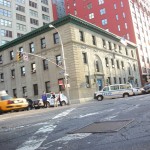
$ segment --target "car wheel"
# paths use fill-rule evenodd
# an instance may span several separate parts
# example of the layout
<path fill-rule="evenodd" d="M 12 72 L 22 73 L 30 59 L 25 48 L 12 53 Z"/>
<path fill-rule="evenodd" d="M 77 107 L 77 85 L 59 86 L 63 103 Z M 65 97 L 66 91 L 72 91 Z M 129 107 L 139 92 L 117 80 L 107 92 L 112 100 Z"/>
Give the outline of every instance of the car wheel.
<path fill-rule="evenodd" d="M 98 96 L 97 99 L 98 101 L 102 101 L 103 100 L 103 96 Z"/>
<path fill-rule="evenodd" d="M 65 106 L 66 104 L 66 102 L 64 101 L 62 101 L 62 106 Z"/>
<path fill-rule="evenodd" d="M 129 95 L 130 94 L 126 93 L 124 94 L 123 95 L 124 99 L 125 98 L 129 97 Z"/>
<path fill-rule="evenodd" d="M 47 102 L 47 107 L 50 108 L 50 104 L 51 103 Z"/>

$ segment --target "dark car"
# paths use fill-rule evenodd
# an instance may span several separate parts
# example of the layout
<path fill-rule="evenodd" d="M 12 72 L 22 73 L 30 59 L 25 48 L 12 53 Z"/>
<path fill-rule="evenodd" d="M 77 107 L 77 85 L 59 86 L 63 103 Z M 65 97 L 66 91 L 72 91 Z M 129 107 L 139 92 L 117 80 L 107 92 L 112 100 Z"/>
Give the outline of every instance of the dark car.
<path fill-rule="evenodd" d="M 38 108 L 44 107 L 44 105 L 42 99 L 35 99 L 37 100 L 33 100 L 33 107 L 36 109 L 40 109 Z"/>
<path fill-rule="evenodd" d="M 32 100 L 27 98 L 26 101 L 27 99 L 28 105 L 27 110 L 29 110 L 33 109 L 33 101 Z"/>
<path fill-rule="evenodd" d="M 143 87 L 146 93 L 150 93 L 150 83 L 147 84 Z"/>

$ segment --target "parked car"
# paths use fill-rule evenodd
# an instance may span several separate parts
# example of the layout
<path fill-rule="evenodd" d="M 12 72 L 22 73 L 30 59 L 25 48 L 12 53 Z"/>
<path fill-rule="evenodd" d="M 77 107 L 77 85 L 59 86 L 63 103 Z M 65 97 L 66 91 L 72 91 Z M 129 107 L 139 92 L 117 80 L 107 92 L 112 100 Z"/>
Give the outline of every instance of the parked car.
<path fill-rule="evenodd" d="M 27 109 L 28 105 L 28 103 L 26 99 L 24 98 L 14 98 L 7 94 L 5 90 L 1 91 L 0 92 L 0 114 L 2 114 L 4 112 L 19 110 L 23 110 Z"/>
<path fill-rule="evenodd" d="M 43 103 L 42 99 L 35 99 L 37 100 L 33 100 L 33 107 L 36 109 L 40 109 L 38 108 L 44 107 L 44 103 Z"/>
<path fill-rule="evenodd" d="M 57 100 L 59 95 L 60 94 L 55 94 L 55 99 L 51 93 L 47 93 L 47 106 L 50 107 L 55 105 L 55 102 L 56 100 L 59 106 L 60 104 L 59 100 L 58 102 Z M 68 100 L 66 96 L 65 95 L 61 93 L 60 96 L 60 102 L 61 100 L 62 106 L 64 106 L 68 104 Z"/>
<path fill-rule="evenodd" d="M 147 84 L 143 87 L 146 93 L 150 93 L 150 83 Z"/>
<path fill-rule="evenodd" d="M 139 95 L 143 94 L 142 90 L 143 89 L 139 87 L 136 87 L 132 88 L 134 95 Z"/>
<path fill-rule="evenodd" d="M 105 98 L 109 98 L 107 99 L 112 98 L 127 97 L 132 96 L 133 94 L 132 85 L 129 83 L 125 84 L 117 84 L 106 86 L 100 91 L 98 91 L 94 93 L 94 99 L 98 99 L 96 100 L 101 101 Z"/>

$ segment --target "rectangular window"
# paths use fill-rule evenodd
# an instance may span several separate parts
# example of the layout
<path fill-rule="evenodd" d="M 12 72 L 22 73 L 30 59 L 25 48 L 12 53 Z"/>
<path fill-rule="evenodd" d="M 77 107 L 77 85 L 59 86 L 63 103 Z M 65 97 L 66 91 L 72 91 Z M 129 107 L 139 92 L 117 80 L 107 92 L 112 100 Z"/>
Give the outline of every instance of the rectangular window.
<path fill-rule="evenodd" d="M 118 83 L 116 81 L 116 77 L 114 77 L 114 84 Z"/>
<path fill-rule="evenodd" d="M 50 21 L 50 17 L 44 14 L 42 14 L 42 16 L 43 20 L 48 21 Z"/>
<path fill-rule="evenodd" d="M 3 63 L 2 56 L 1 54 L 0 56 L 0 64 L 2 64 Z"/>
<path fill-rule="evenodd" d="M 126 83 L 126 78 L 124 78 L 124 83 Z"/>
<path fill-rule="evenodd" d="M 48 60 L 45 60 L 44 58 L 43 63 L 43 69 L 46 70 L 48 69 Z"/>
<path fill-rule="evenodd" d="M 21 21 L 26 22 L 26 17 L 22 15 L 18 14 L 16 14 L 16 20 L 17 20 Z"/>
<path fill-rule="evenodd" d="M 46 81 L 48 82 L 45 82 L 45 85 L 46 93 L 49 93 L 51 91 L 50 88 L 50 81 Z"/>
<path fill-rule="evenodd" d="M 7 17 L 11 18 L 9 17 L 11 17 L 11 12 L 7 10 L 3 9 L 0 8 L 0 15 Z"/>
<path fill-rule="evenodd" d="M 136 67 L 134 63 L 133 65 L 134 71 L 136 71 Z"/>
<path fill-rule="evenodd" d="M 39 24 L 38 20 L 31 18 L 30 19 L 30 23 L 34 25 L 39 25 Z"/>
<path fill-rule="evenodd" d="M 31 63 L 31 71 L 32 73 L 36 73 L 36 64 L 35 63 Z"/>
<path fill-rule="evenodd" d="M 34 96 L 38 95 L 38 84 L 33 84 L 33 86 Z"/>
<path fill-rule="evenodd" d="M 104 0 L 98 0 L 99 4 L 100 5 L 104 4 Z"/>
<path fill-rule="evenodd" d="M 18 38 L 24 35 L 25 34 L 17 33 L 17 36 Z"/>
<path fill-rule="evenodd" d="M 89 76 L 87 74 L 85 77 L 86 87 L 89 88 L 90 88 L 90 83 Z"/>
<path fill-rule="evenodd" d="M 108 84 L 112 85 L 111 84 L 111 79 L 112 78 L 108 77 Z"/>
<path fill-rule="evenodd" d="M 12 31 L 1 29 L 1 36 L 6 37 L 12 37 Z"/>
<path fill-rule="evenodd" d="M 48 13 L 49 13 L 49 8 L 42 6 L 42 11 Z"/>
<path fill-rule="evenodd" d="M 16 5 L 16 10 L 20 11 L 21 12 L 25 12 L 25 7 L 24 7 L 20 5 Z"/>
<path fill-rule="evenodd" d="M 29 11 L 30 15 L 34 17 L 38 17 L 38 12 L 30 9 Z"/>
<path fill-rule="evenodd" d="M 89 19 L 93 19 L 94 17 L 94 13 L 90 13 L 89 15 Z"/>
<path fill-rule="evenodd" d="M 62 64 L 62 60 L 61 55 L 57 55 L 56 58 L 56 64 L 59 66 L 63 65 Z"/>
<path fill-rule="evenodd" d="M 27 95 L 27 89 L 25 85 L 24 87 L 22 87 L 23 98 L 24 97 L 28 96 Z"/>
<path fill-rule="evenodd" d="M 124 62 L 122 60 L 121 63 L 122 69 L 124 69 Z"/>
<path fill-rule="evenodd" d="M 107 24 L 107 19 L 103 19 L 102 22 L 102 24 L 103 26 Z"/>
<path fill-rule="evenodd" d="M 128 50 L 129 49 L 125 48 L 126 55 L 128 55 Z"/>
<path fill-rule="evenodd" d="M 131 51 L 131 55 L 134 59 L 134 54 L 132 50 Z"/>
<path fill-rule="evenodd" d="M 41 0 L 41 4 L 42 3 L 46 5 L 48 5 L 48 0 Z"/>
<path fill-rule="evenodd" d="M 53 34 L 54 44 L 58 44 L 59 42 L 59 36 L 58 32 Z"/>
<path fill-rule="evenodd" d="M 80 35 L 80 41 L 83 41 L 84 43 L 84 35 L 83 31 L 79 31 Z"/>
<path fill-rule="evenodd" d="M 4 73 L 1 73 L 0 76 L 0 81 L 3 82 L 4 82 Z"/>
<path fill-rule="evenodd" d="M 106 41 L 103 39 L 102 38 L 103 47 L 106 48 Z"/>
<path fill-rule="evenodd" d="M 17 98 L 17 90 L 15 89 L 13 89 L 13 97 L 16 98 Z"/>
<path fill-rule="evenodd" d="M 64 91 L 65 90 L 64 79 L 60 78 L 62 79 L 58 79 L 59 91 Z"/>
<path fill-rule="evenodd" d="M 41 46 L 42 50 L 44 48 L 46 48 L 46 42 L 45 38 L 42 38 L 41 41 Z"/>
<path fill-rule="evenodd" d="M 92 3 L 88 3 L 87 6 L 88 9 L 92 9 Z"/>
<path fill-rule="evenodd" d="M 109 66 L 108 57 L 105 58 L 106 67 L 108 67 Z"/>
<path fill-rule="evenodd" d="M 99 64 L 97 60 L 95 61 L 96 71 L 97 72 L 99 72 L 100 71 L 99 66 Z"/>
<path fill-rule="evenodd" d="M 121 78 L 119 76 L 119 84 L 123 83 L 122 82 Z"/>
<path fill-rule="evenodd" d="M 14 59 L 14 55 L 13 51 L 14 50 L 10 51 L 10 60 L 13 60 Z"/>
<path fill-rule="evenodd" d="M 34 53 L 35 49 L 34 47 L 34 43 L 33 42 L 29 44 L 30 53 Z"/>
<path fill-rule="evenodd" d="M 26 25 L 20 24 L 18 22 L 16 26 L 17 30 L 24 31 L 28 30 L 26 29 Z"/>
<path fill-rule="evenodd" d="M 119 60 L 116 60 L 118 70 L 119 68 L 120 70 Z"/>
<path fill-rule="evenodd" d="M 92 35 L 92 41 L 93 45 L 96 45 L 96 40 L 95 36 Z"/>
<path fill-rule="evenodd" d="M 114 68 L 114 59 L 111 59 L 111 63 L 113 68 Z"/>
<path fill-rule="evenodd" d="M 106 9 L 105 8 L 101 8 L 103 9 L 100 9 L 100 14 L 102 15 L 106 13 Z"/>
<path fill-rule="evenodd" d="M 37 8 L 37 3 L 30 1 L 29 2 L 29 6 L 34 7 L 32 8 Z"/>
<path fill-rule="evenodd" d="M 117 9 L 117 5 L 115 3 L 114 5 L 114 9 Z"/>
<path fill-rule="evenodd" d="M 82 54 L 83 58 L 83 63 L 86 64 L 87 64 L 87 53 L 83 52 Z"/>
<path fill-rule="evenodd" d="M 11 76 L 13 80 L 15 77 L 15 69 L 12 69 L 11 72 Z"/>
<path fill-rule="evenodd" d="M 110 51 L 112 49 L 111 42 L 108 42 L 109 48 Z"/>
<path fill-rule="evenodd" d="M 23 65 L 21 68 L 21 76 L 25 76 L 25 67 Z"/>
<path fill-rule="evenodd" d="M 0 21 L 0 25 L 8 27 L 12 27 L 12 22 L 8 20 L 2 19 L 1 17 Z"/>

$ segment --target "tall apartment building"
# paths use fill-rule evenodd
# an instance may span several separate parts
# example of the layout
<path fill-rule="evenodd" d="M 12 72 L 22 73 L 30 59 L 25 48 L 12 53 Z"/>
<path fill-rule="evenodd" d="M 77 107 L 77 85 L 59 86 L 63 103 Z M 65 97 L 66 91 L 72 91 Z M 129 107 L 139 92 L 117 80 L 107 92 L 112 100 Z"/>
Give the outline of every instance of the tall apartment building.
<path fill-rule="evenodd" d="M 47 0 L 0 0 L 0 45 L 2 45 L 16 38 L 20 37 L 25 34 L 50 22 L 53 21 L 52 8 L 51 1 Z"/>
<path fill-rule="evenodd" d="M 61 1 L 61 6 L 58 0 L 53 0 L 53 5 L 54 21 L 62 16 L 58 15 L 61 14 L 63 16 L 67 14 L 71 14 L 83 19 L 96 25 L 115 34 L 125 38 L 126 39 L 137 44 L 137 52 L 138 56 L 139 64 L 140 75 L 142 83 L 143 84 L 148 81 L 150 81 L 150 9 L 149 11 L 150 5 L 150 0 L 79 0 L 65 0 Z M 59 10 L 65 10 L 63 11 L 59 12 L 61 11 Z"/>

